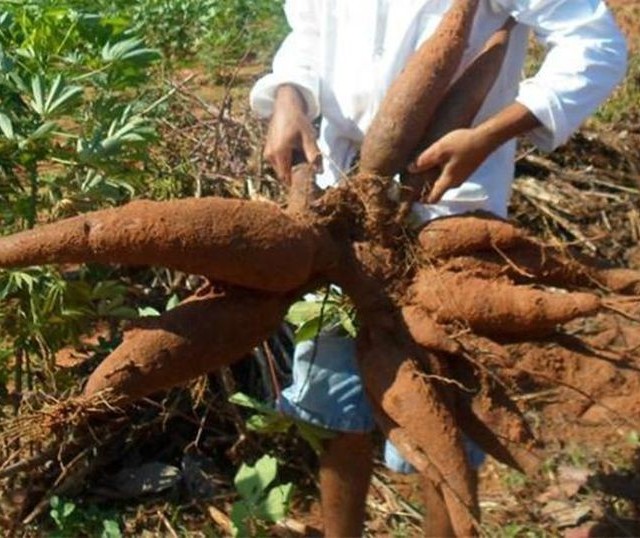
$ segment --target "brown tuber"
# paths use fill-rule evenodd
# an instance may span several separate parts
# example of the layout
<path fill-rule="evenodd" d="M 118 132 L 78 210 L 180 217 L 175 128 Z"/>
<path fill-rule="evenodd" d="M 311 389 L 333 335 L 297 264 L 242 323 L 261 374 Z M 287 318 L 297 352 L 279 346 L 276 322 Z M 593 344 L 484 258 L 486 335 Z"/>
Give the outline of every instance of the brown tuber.
<path fill-rule="evenodd" d="M 458 68 L 469 36 L 479 0 L 454 0 L 453 5 L 444 17 L 435 33 L 426 41 L 410 59 L 402 72 L 391 85 L 362 143 L 360 168 L 363 173 L 384 176 L 391 176 L 403 170 L 420 145 L 424 133 L 440 103 Z"/>
<path fill-rule="evenodd" d="M 209 371 L 223 367 L 248 353 L 258 344 L 270 336 L 278 328 L 290 302 L 290 298 L 279 295 L 261 293 L 231 288 L 220 291 L 207 287 L 185 302 L 156 318 L 144 318 L 139 326 L 125 333 L 124 342 L 100 364 L 90 377 L 84 391 L 88 397 L 108 388 L 120 404 L 163 389 L 167 389 L 199 376 Z"/>
<path fill-rule="evenodd" d="M 526 287 L 514 287 L 512 282 L 505 278 L 500 280 L 488 281 L 482 278 L 473 277 L 463 271 L 449 272 L 434 270 L 425 270 L 418 275 L 409 293 L 414 295 L 412 301 L 421 306 L 436 322 L 444 325 L 458 323 L 462 327 L 468 327 L 478 334 L 490 336 L 530 336 L 544 334 L 560 325 L 578 317 L 594 314 L 600 307 L 600 300 L 596 295 L 584 293 L 554 293 Z"/>
<path fill-rule="evenodd" d="M 487 42 L 484 48 L 471 64 L 447 91 L 440 106 L 435 112 L 428 128 L 421 139 L 415 153 L 427 148 L 446 134 L 454 130 L 470 127 L 498 76 L 507 50 L 511 33 L 516 21 L 510 17 L 500 30 L 493 34 Z M 406 189 L 403 196 L 410 202 L 423 198 L 439 175 L 438 169 L 420 173 L 412 174 L 404 172 L 402 182 Z"/>
<path fill-rule="evenodd" d="M 0 240 L 0 267 L 11 267 L 53 263 L 95 262 L 134 265 L 160 265 L 232 284 L 265 291 L 282 292 L 294 289 L 306 283 L 314 274 L 322 271 L 331 260 L 323 234 L 316 231 L 307 223 L 289 216 L 273 203 L 211 198 L 200 198 L 162 202 L 136 201 L 119 208 L 97 211 L 9 236 Z"/>

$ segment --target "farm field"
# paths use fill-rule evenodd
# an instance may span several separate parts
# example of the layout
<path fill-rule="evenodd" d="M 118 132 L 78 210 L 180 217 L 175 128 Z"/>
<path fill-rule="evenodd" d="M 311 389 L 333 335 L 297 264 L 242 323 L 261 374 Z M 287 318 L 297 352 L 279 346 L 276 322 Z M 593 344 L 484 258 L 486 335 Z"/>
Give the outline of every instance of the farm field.
<path fill-rule="evenodd" d="M 13 536 L 297 536 L 318 535 L 321 522 L 316 479 L 317 453 L 326 432 L 290 422 L 272 411 L 272 402 L 290 375 L 292 339 L 313 334 L 326 320 L 356 332 L 352 302 L 328 289 L 317 303 L 293 305 L 285 325 L 263 342 L 259 329 L 282 304 L 251 303 L 242 292 L 229 292 L 229 308 L 265 309 L 254 324 L 244 323 L 239 337 L 252 341 L 244 360 L 123 407 L 109 406 L 102 397 L 80 402 L 81 389 L 97 366 L 126 340 L 124 334 L 147 330 L 195 292 L 215 297 L 220 291 L 188 266 L 170 269 L 127 263 L 107 265 L 77 255 L 59 264 L 0 270 L 0 535 Z M 130 201 L 218 197 L 284 203 L 288 197 L 261 156 L 265 127 L 248 111 L 247 96 L 252 83 L 263 73 L 285 29 L 280 3 L 265 0 L 101 1 L 12 0 L 0 3 L 0 213 L 4 236 L 98 209 L 116 208 Z M 489 537 L 640 536 L 640 302 L 637 295 L 604 299 L 597 315 L 575 319 L 542 340 L 503 342 L 520 372 L 511 379 L 510 396 L 542 444 L 542 472 L 533 480 L 490 458 L 480 473 L 481 534 Z M 640 5 L 623 0 L 609 2 L 630 43 L 629 75 L 613 96 L 561 150 L 545 155 L 523 143 L 519 150 L 511 210 L 512 222 L 560 250 L 568 248 L 640 271 Z M 378 457 L 367 508 L 367 536 L 419 536 L 422 513 L 418 478 L 385 471 Z M 264 277 L 250 268 L 231 284 Z M 201 333 L 234 332 L 223 321 Z M 269 280 L 267 291 L 277 293 L 284 284 Z M 288 257 L 282 254 L 267 259 L 275 266 Z M 539 53 L 534 47 L 530 69 Z"/>

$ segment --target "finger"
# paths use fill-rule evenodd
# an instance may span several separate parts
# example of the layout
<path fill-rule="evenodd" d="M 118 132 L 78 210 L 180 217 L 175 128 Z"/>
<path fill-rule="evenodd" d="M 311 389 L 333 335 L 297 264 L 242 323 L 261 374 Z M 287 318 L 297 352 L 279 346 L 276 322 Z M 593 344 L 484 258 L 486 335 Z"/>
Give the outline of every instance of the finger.
<path fill-rule="evenodd" d="M 302 148 L 307 162 L 313 165 L 316 172 L 322 172 L 322 156 L 316 141 L 315 132 L 304 131 L 302 134 Z"/>
<path fill-rule="evenodd" d="M 456 182 L 449 170 L 445 168 L 438 179 L 435 182 L 427 198 L 427 203 L 432 204 L 439 202 L 447 190 L 457 186 Z"/>
<path fill-rule="evenodd" d="M 424 151 L 408 166 L 408 172 L 415 173 L 422 172 L 441 165 L 445 159 L 444 155 L 437 146 L 433 145 Z"/>

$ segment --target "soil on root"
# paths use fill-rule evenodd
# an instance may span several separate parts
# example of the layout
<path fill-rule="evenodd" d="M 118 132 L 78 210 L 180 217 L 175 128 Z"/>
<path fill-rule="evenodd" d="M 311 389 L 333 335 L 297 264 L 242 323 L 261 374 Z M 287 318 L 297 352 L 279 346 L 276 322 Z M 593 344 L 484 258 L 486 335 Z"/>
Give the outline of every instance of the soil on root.
<path fill-rule="evenodd" d="M 575 428 L 571 436 L 575 439 L 591 440 L 594 428 L 601 428 L 616 436 L 618 432 L 611 425 L 627 429 L 640 428 L 640 331 L 637 324 L 617 314 L 600 314 L 593 319 L 574 322 L 568 325 L 566 332 L 548 340 L 545 345 L 519 344 L 508 347 L 515 360 L 516 369 L 520 370 L 529 381 L 535 380 L 538 390 L 554 389 L 553 400 L 545 406 L 545 416 L 555 421 L 564 421 L 569 428 Z M 629 314 L 637 316 L 640 312 L 640 305 L 627 309 Z M 539 435 L 553 439 L 554 433 L 541 429 Z"/>
<path fill-rule="evenodd" d="M 363 172 L 390 176 L 404 169 L 419 147 L 425 129 L 447 89 L 460 63 L 478 4 L 477 0 L 465 1 L 455 1 L 436 31 L 416 52 L 390 87 L 367 133 L 361 149 L 361 168 Z"/>
<path fill-rule="evenodd" d="M 514 378 L 517 382 L 518 404 L 528 417 L 544 447 L 545 475 L 536 481 L 530 481 L 490 461 L 483 469 L 480 494 L 485 528 L 488 536 L 511 526 L 538 535 L 561 536 L 570 529 L 598 525 L 599 531 L 585 536 L 636 536 L 631 520 L 635 519 L 633 505 L 638 503 L 638 496 L 633 494 L 633 477 L 637 476 L 638 434 L 640 429 L 640 334 L 638 323 L 618 314 L 607 312 L 590 319 L 571 322 L 563 332 L 547 339 L 543 345 L 530 343 L 512 344 L 506 346 L 514 361 Z M 640 303 L 625 305 L 626 315 L 639 317 Z"/>

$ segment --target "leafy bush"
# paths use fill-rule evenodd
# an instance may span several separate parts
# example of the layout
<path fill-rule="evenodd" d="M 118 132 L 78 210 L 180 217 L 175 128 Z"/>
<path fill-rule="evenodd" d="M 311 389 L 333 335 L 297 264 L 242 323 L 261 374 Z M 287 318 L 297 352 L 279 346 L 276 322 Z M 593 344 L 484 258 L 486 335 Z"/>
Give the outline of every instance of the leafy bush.
<path fill-rule="evenodd" d="M 96 2 L 101 13 L 109 13 L 114 19 L 129 20 L 134 31 L 145 38 L 146 42 L 162 51 L 167 59 L 175 62 L 196 57 L 215 71 L 237 62 L 247 54 L 268 54 L 284 34 L 285 27 L 281 0 L 139 0 L 135 1 L 115 0 L 103 0 Z"/>
<path fill-rule="evenodd" d="M 236 64 L 239 59 L 246 57 L 257 56 L 262 60 L 270 57 L 277 44 L 283 39 L 287 29 L 282 10 L 282 0 L 218 0 L 213 2 L 215 5 L 214 16 L 203 39 L 200 57 L 204 64 L 213 70 Z"/>
<path fill-rule="evenodd" d="M 123 18 L 93 12 L 78 1 L 36 0 L 15 0 L 3 3 L 0 12 L 0 211 L 5 234 L 33 227 L 36 223 L 126 200 L 145 188 L 145 162 L 154 134 L 152 113 L 160 102 L 158 90 L 148 86 L 152 65 L 161 55 L 148 47 L 131 30 Z M 73 280 L 65 279 L 56 268 L 0 272 L 0 296 L 7 307 L 0 310 L 0 325 L 5 335 L 9 335 L 17 357 L 39 357 L 44 360 L 81 331 L 93 318 L 92 313 L 108 304 L 122 306 L 123 287 L 110 287 L 114 295 L 104 296 L 104 286 L 91 280 L 89 271 L 75 271 Z M 16 359 L 16 381 L 19 377 L 20 360 Z M 113 314 L 122 314 L 123 310 L 106 308 Z"/>
<path fill-rule="evenodd" d="M 107 17 L 75 9 L 50 0 L 10 3 L 0 15 L 0 130 L 0 178 L 6 186 L 2 195 L 4 218 L 11 216 L 6 208 L 18 208 L 14 216 L 32 227 L 40 211 L 69 212 L 70 206 L 82 202 L 80 209 L 105 200 L 120 201 L 131 194 L 140 174 L 146 147 L 154 136 L 148 117 L 149 104 L 143 97 L 142 85 L 148 78 L 150 65 L 160 55 Z"/>

